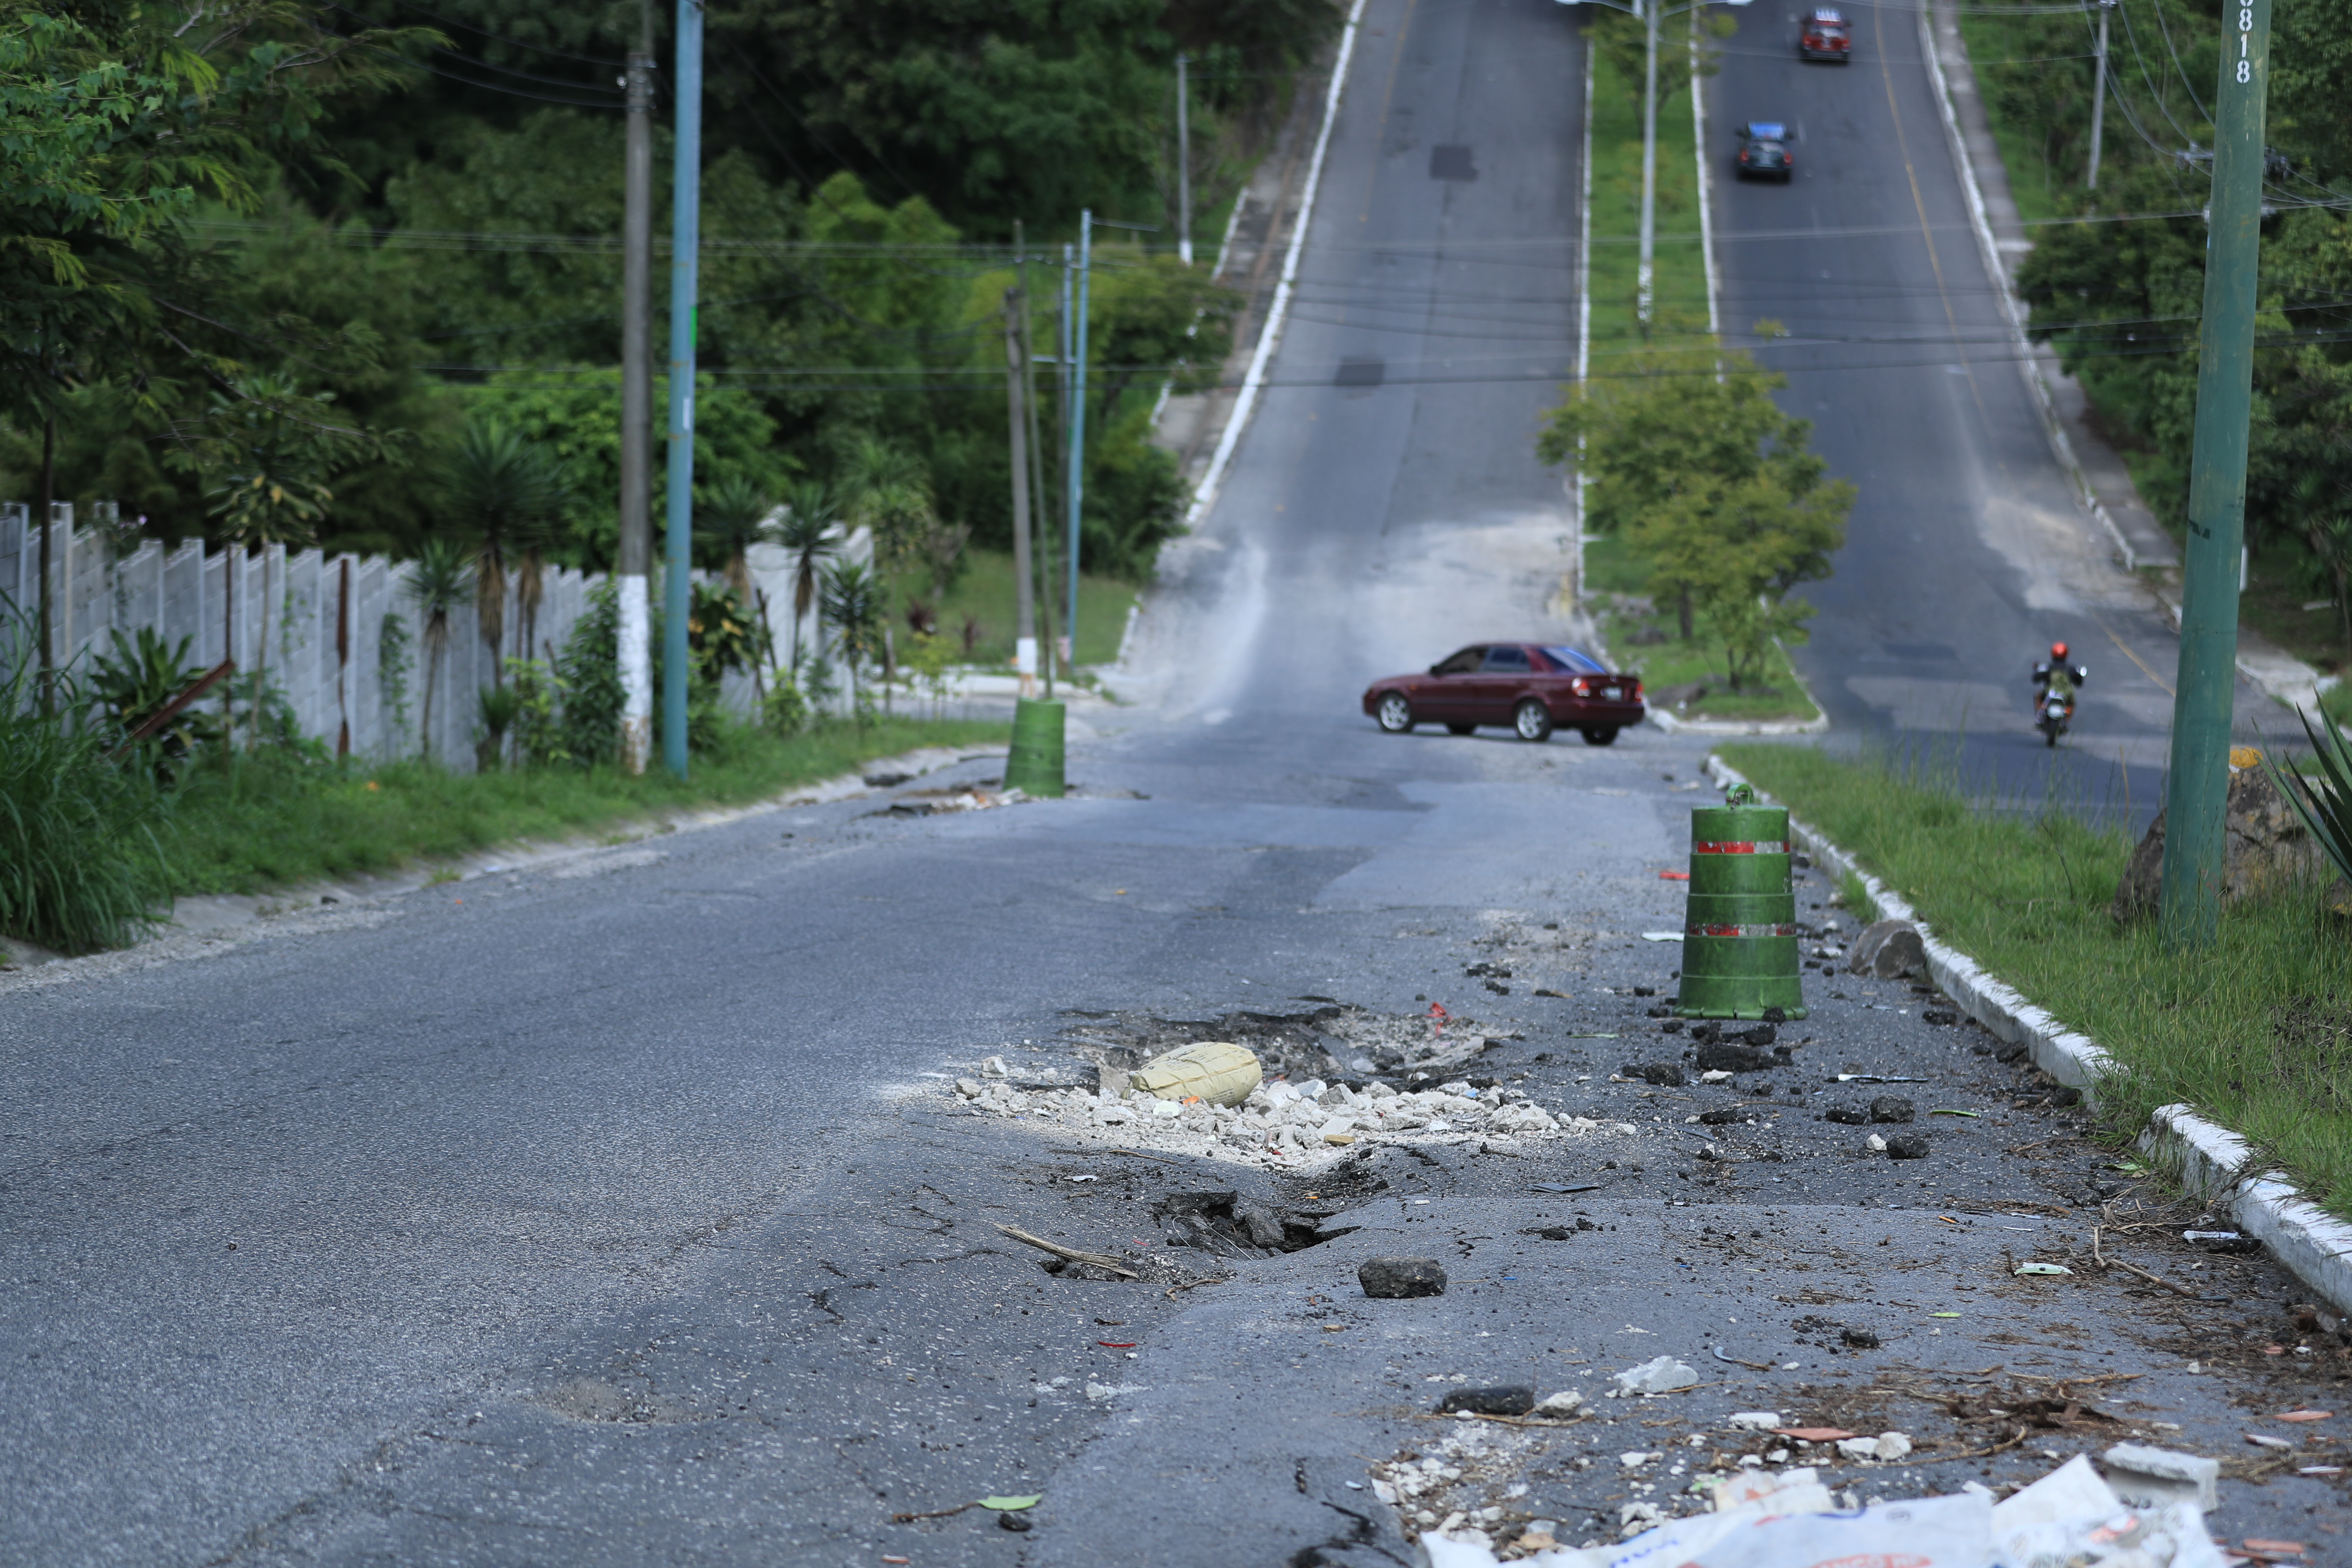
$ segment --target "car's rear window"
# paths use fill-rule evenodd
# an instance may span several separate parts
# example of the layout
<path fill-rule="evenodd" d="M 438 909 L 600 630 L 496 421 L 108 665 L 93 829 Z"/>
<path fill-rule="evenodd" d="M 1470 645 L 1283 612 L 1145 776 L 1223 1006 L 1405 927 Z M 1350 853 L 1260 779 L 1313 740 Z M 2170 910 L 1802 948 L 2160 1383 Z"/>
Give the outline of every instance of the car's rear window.
<path fill-rule="evenodd" d="M 1578 649 L 1566 647 L 1547 647 L 1542 650 L 1552 661 L 1562 668 L 1572 673 L 1597 675 L 1609 674 L 1606 667 Z"/>

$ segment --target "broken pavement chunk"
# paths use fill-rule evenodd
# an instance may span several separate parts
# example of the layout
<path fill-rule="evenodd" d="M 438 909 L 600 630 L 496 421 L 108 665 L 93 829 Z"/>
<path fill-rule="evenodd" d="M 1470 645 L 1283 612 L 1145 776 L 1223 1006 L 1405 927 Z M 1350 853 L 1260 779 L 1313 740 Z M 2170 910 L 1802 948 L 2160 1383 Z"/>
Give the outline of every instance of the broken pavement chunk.
<path fill-rule="evenodd" d="M 1886 1152 L 1891 1159 L 1899 1160 L 1927 1159 L 1931 1152 L 1927 1137 L 1922 1132 L 1906 1132 L 1897 1134 L 1886 1140 Z"/>
<path fill-rule="evenodd" d="M 1906 1098 L 1896 1096 L 1881 1096 L 1870 1101 L 1869 1113 L 1871 1122 L 1885 1124 L 1910 1123 L 1915 1118 L 1916 1110 L 1913 1101 Z"/>
<path fill-rule="evenodd" d="M 1535 1406 L 1535 1414 L 1556 1417 L 1565 1417 L 1579 1409 L 1583 1403 L 1583 1394 L 1580 1390 L 1565 1389 L 1545 1396 Z"/>
<path fill-rule="evenodd" d="M 2112 1446 L 2102 1458 L 2108 1483 L 2126 1502 L 2150 1508 L 2175 1501 L 2188 1502 L 2203 1511 L 2218 1508 L 2218 1459 L 2148 1446 L 2129 1443 Z"/>
<path fill-rule="evenodd" d="M 1484 1415 L 1517 1416 L 1530 1414 L 1537 1405 L 1533 1389 L 1525 1385 L 1497 1385 L 1484 1387 L 1468 1387 L 1453 1390 L 1445 1395 L 1439 1407 L 1441 1414 L 1466 1413 Z"/>
<path fill-rule="evenodd" d="M 1927 965 L 1923 939 L 1915 926 L 1903 920 L 1880 921 L 1865 928 L 1857 937 L 1848 952 L 1847 972 L 1888 980 L 1925 974 Z"/>
<path fill-rule="evenodd" d="M 1896 1461 L 1909 1455 L 1913 1446 L 1908 1436 L 1899 1432 L 1890 1431 L 1874 1437 L 1859 1436 L 1838 1440 L 1837 1447 L 1841 1453 L 1849 1458 L 1884 1463 Z"/>
<path fill-rule="evenodd" d="M 1194 1096 L 1213 1105 L 1233 1106 L 1242 1103 L 1264 1080 L 1258 1056 L 1241 1046 L 1228 1042 L 1198 1042 L 1164 1053 L 1128 1075 L 1128 1089 L 1174 1102 Z"/>
<path fill-rule="evenodd" d="M 1696 1370 L 1669 1354 L 1663 1354 L 1649 1362 L 1613 1375 L 1613 1380 L 1624 1393 L 1634 1394 L 1660 1394 L 1696 1385 L 1700 1379 Z"/>
<path fill-rule="evenodd" d="M 1366 1260 L 1359 1268 L 1359 1281 L 1367 1297 L 1385 1299 L 1408 1299 L 1444 1294 L 1448 1279 L 1441 1263 L 1432 1258 L 1377 1258 Z"/>
<path fill-rule="evenodd" d="M 1654 1062 L 1643 1064 L 1628 1064 L 1621 1068 L 1621 1076 L 1643 1080 L 1658 1087 L 1683 1087 L 1686 1080 L 1682 1069 L 1676 1063 Z"/>

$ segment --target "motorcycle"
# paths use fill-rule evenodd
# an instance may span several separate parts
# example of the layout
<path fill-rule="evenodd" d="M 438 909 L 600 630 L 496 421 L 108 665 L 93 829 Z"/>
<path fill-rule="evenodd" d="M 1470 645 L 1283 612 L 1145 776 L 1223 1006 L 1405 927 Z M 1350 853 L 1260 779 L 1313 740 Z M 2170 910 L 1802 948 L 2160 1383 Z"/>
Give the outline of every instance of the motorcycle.
<path fill-rule="evenodd" d="M 2068 730 L 2074 706 L 2074 695 L 2070 690 L 2044 689 L 2036 700 L 2035 725 L 2044 736 L 2046 747 L 2054 748 L 2058 740 Z"/>

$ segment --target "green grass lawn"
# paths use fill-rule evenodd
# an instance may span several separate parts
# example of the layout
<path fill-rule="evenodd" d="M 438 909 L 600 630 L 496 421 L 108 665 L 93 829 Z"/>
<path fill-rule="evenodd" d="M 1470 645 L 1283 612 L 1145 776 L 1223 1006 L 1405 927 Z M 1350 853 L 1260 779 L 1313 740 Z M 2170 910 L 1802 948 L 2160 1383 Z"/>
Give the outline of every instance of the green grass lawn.
<path fill-rule="evenodd" d="M 1588 592 L 1613 666 L 1640 675 L 1654 702 L 1656 691 L 1703 680 L 1709 688 L 1702 697 L 1673 710 L 1678 717 L 1749 721 L 1811 720 L 1819 714 L 1782 652 L 1776 655 L 1776 669 L 1768 689 L 1730 692 L 1719 647 L 1711 643 L 1705 616 L 1695 616 L 1693 642 L 1682 643 L 1672 606 L 1649 615 L 1625 604 L 1623 596 L 1643 595 L 1650 568 L 1614 535 L 1588 542 L 1583 563 Z M 1669 640 L 1645 643 L 1635 638 L 1664 630 Z"/>
<path fill-rule="evenodd" d="M 940 629 L 953 639 L 961 637 L 967 618 L 977 624 L 972 663 L 1010 666 L 1014 657 L 1017 585 L 1010 552 L 974 548 L 967 552 L 965 572 L 938 605 Z M 1138 589 L 1126 581 L 1081 573 L 1079 582 L 1079 625 L 1075 657 L 1081 667 L 1108 664 L 1116 658 L 1129 606 L 1137 600 Z M 931 603 L 929 579 L 918 569 L 896 579 L 896 604 L 903 607 L 911 598 Z M 1053 612 L 1056 635 L 1061 635 L 1066 603 L 1058 588 Z"/>
<path fill-rule="evenodd" d="M 1003 745 L 1010 728 L 997 723 L 896 719 L 866 724 L 831 723 L 790 738 L 739 729 L 715 754 L 697 755 L 683 781 L 657 767 L 634 778 L 613 769 L 550 768 L 461 776 L 415 760 L 384 764 L 307 764 L 266 754 L 197 772 L 175 800 L 163 840 L 173 893 L 257 893 L 288 883 L 375 872 L 528 840 L 614 832 L 678 810 L 749 804 L 851 770 L 866 762 L 927 745 Z"/>
<path fill-rule="evenodd" d="M 2137 1133 L 2155 1107 L 2181 1101 L 2244 1135 L 2284 1165 L 2315 1201 L 2349 1218 L 2352 1212 L 2352 945 L 2343 926 L 2326 910 L 2323 884 L 2224 910 L 2217 943 L 2206 951 L 2169 952 L 2148 922 L 2119 930 L 2107 910 L 2132 847 L 2122 833 L 2091 826 L 2058 809 L 1989 812 L 1957 787 L 1946 764 L 1837 760 L 1810 747 L 1754 743 L 1720 747 L 1724 759 L 1852 854 L 1911 902 L 1941 938 L 2114 1055 L 2123 1070 L 2100 1089 L 2103 1113 L 2118 1140 Z"/>

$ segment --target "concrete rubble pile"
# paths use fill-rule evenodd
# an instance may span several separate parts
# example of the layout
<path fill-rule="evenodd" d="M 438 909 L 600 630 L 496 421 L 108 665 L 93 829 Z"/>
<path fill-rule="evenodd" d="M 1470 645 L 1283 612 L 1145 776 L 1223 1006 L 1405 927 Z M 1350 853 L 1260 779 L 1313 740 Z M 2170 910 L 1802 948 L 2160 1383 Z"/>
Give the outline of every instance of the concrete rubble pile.
<path fill-rule="evenodd" d="M 2206 1531 L 2200 1504 L 2210 1502 L 2210 1479 L 2189 1475 L 2166 1461 L 2211 1467 L 2193 1457 L 2122 1447 L 2108 1456 L 2113 1486 L 2080 1454 L 2002 1501 L 1974 1482 L 1957 1494 L 1857 1505 L 1851 1493 L 1834 1497 L 1811 1468 L 1738 1472 L 1711 1487 L 1712 1510 L 1666 1521 L 1654 1504 L 1627 1504 L 1624 1538 L 1619 1543 L 1570 1546 L 1555 1542 L 1556 1521 L 1537 1520 L 1498 1543 L 1493 1528 L 1507 1515 L 1504 1507 L 1451 1513 L 1420 1534 L 1420 1555 L 1429 1568 L 1491 1568 L 1508 1561 L 1537 1568 L 1808 1568 L 1825 1562 L 1907 1564 L 1907 1568 L 2221 1568 L 2231 1560 Z M 1374 1489 L 1411 1516 L 1415 1497 L 1492 1458 L 1493 1440 L 1464 1433 L 1413 1465 L 1391 1467 Z M 1628 1469 L 1664 1456 L 1628 1454 Z"/>
<path fill-rule="evenodd" d="M 1001 1116 L 1035 1120 L 1079 1134 L 1107 1134 L 1118 1142 L 1244 1163 L 1293 1169 L 1343 1154 L 1352 1147 L 1381 1142 L 1476 1143 L 1488 1153 L 1513 1153 L 1523 1141 L 1636 1136 L 1637 1129 L 1628 1124 L 1553 1114 L 1514 1089 L 1480 1089 L 1460 1079 L 1425 1089 L 1402 1089 L 1375 1079 L 1358 1088 L 1310 1079 L 1296 1084 L 1281 1079 L 1261 1085 L 1235 1105 L 1072 1089 L 1023 1089 L 1002 1079 L 957 1079 L 952 1091 L 965 1105 Z"/>

